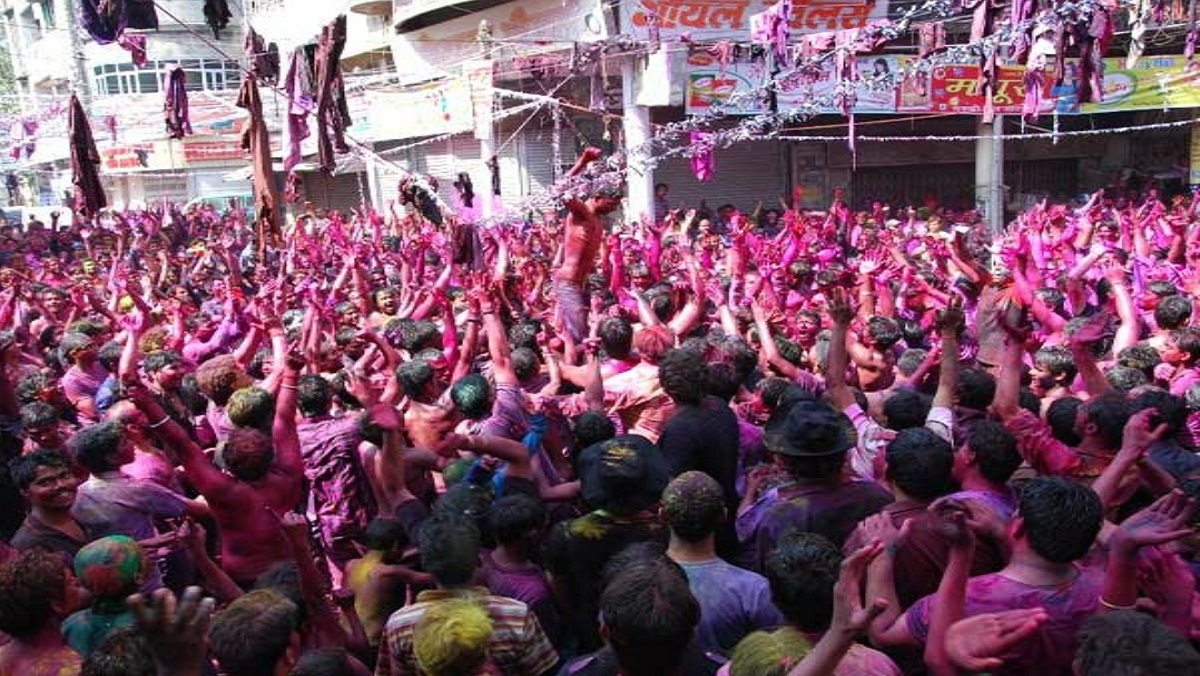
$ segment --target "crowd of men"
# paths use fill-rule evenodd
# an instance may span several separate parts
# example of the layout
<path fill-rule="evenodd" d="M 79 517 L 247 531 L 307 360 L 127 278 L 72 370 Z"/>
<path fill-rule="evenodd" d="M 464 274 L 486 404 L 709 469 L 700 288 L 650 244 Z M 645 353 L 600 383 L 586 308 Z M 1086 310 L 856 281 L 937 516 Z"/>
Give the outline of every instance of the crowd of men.
<path fill-rule="evenodd" d="M 623 675 L 1144 674 L 1200 673 L 1199 595 L 1200 401 L 1200 217 L 1198 201 L 1102 189 L 1083 204 L 1036 206 L 996 236 L 969 210 L 846 202 L 840 190 L 827 211 L 781 210 L 758 218 L 725 208 L 718 214 L 663 208 L 641 222 L 613 218 L 622 198 L 611 192 L 566 198 L 563 211 L 522 226 L 493 227 L 399 211 L 340 214 L 310 208 L 280 237 L 267 236 L 236 209 L 109 211 L 0 228 L 0 602 L 0 674 L 22 675 Z M 586 173 L 599 154 L 586 150 L 572 173 Z"/>

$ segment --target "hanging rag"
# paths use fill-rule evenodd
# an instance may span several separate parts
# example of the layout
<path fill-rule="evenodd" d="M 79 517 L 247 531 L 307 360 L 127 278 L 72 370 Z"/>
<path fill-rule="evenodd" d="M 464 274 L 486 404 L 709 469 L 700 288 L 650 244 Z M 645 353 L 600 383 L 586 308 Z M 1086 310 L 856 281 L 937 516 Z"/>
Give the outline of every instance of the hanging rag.
<path fill-rule="evenodd" d="M 1146 46 L 1145 37 L 1147 25 L 1151 18 L 1152 4 L 1150 0 L 1135 0 L 1129 4 L 1129 12 L 1130 40 L 1125 65 L 1126 69 L 1133 69 L 1137 63 Z"/>
<path fill-rule="evenodd" d="M 693 131 L 690 135 L 690 143 L 693 148 L 700 148 L 691 156 L 691 168 L 696 179 L 701 182 L 711 181 L 715 175 L 716 163 L 711 133 Z"/>
<path fill-rule="evenodd" d="M 706 48 L 707 53 L 711 56 L 716 59 L 719 66 L 719 75 L 723 78 L 728 70 L 728 66 L 734 61 L 737 46 L 729 40 L 722 40 L 713 45 Z"/>
<path fill-rule="evenodd" d="M 97 44 L 104 45 L 116 42 L 126 29 L 151 30 L 159 27 L 156 9 L 153 0 L 78 0 L 77 17 L 81 28 L 90 35 Z"/>
<path fill-rule="evenodd" d="M 1044 98 L 1047 70 L 1050 60 L 1058 46 L 1058 34 L 1057 27 L 1049 16 L 1039 20 L 1032 32 L 1032 44 L 1028 51 L 1024 80 L 1025 94 L 1022 111 L 1022 117 L 1027 122 L 1036 122 L 1040 114 Z"/>
<path fill-rule="evenodd" d="M 991 123 L 995 116 L 994 102 L 995 84 L 998 76 L 997 59 L 998 48 L 986 49 L 980 57 L 979 67 L 978 90 L 982 93 L 984 104 L 981 120 L 985 123 Z M 973 17 L 970 38 L 973 43 L 978 43 L 994 32 L 1002 10 L 999 0 L 974 0 L 963 5 L 973 11 Z"/>
<path fill-rule="evenodd" d="M 1200 0 L 1189 0 L 1187 15 L 1187 29 L 1184 53 L 1185 58 L 1190 62 L 1194 57 L 1196 52 L 1199 35 L 1198 34 L 1198 24 L 1200 24 L 1198 13 L 1200 10 Z"/>
<path fill-rule="evenodd" d="M 104 120 L 106 129 L 107 129 L 110 135 L 111 141 L 115 145 L 118 141 L 117 131 L 118 129 L 118 123 L 116 115 L 108 115 Z"/>
<path fill-rule="evenodd" d="M 499 162 L 497 157 L 493 156 L 486 163 L 487 168 L 489 169 L 491 182 L 492 195 L 497 197 L 501 195 L 501 182 Z"/>
<path fill-rule="evenodd" d="M 220 31 L 227 28 L 232 16 L 227 0 L 205 0 L 203 11 L 206 22 L 213 32 L 214 39 L 220 40 Z"/>
<path fill-rule="evenodd" d="M 189 103 L 186 88 L 186 72 L 182 67 L 175 65 L 170 68 L 167 75 L 166 92 L 164 107 L 164 115 L 168 138 L 179 139 L 193 133 L 189 117 Z"/>
<path fill-rule="evenodd" d="M 269 132 L 263 116 L 262 103 L 256 77 L 247 74 L 240 89 L 237 104 L 249 113 L 242 130 L 242 147 L 250 152 L 253 177 L 256 222 L 260 252 L 265 249 L 267 237 L 277 239 L 279 234 L 278 205 L 273 172 Z"/>
<path fill-rule="evenodd" d="M 460 201 L 468 209 L 473 208 L 474 199 L 475 197 L 473 183 L 468 172 L 459 172 L 453 185 L 458 193 Z"/>
<path fill-rule="evenodd" d="M 321 170 L 328 173 L 335 168 L 335 153 L 348 153 L 349 148 L 345 140 L 345 131 L 351 123 L 340 62 L 347 35 L 347 21 L 345 15 L 341 15 L 323 29 L 316 50 L 317 116 L 317 132 L 318 164 Z"/>
<path fill-rule="evenodd" d="M 70 147 L 70 157 L 74 190 L 74 208 L 85 216 L 91 216 L 107 206 L 107 199 L 101 183 L 99 168 L 101 160 L 92 133 L 86 112 L 77 96 L 73 93 L 70 98 L 69 128 L 68 135 Z"/>
<path fill-rule="evenodd" d="M 658 52 L 661 47 L 661 29 L 659 17 L 656 12 L 650 12 L 648 16 L 647 47 L 647 52 L 651 54 Z"/>
<path fill-rule="evenodd" d="M 118 45 L 130 53 L 132 62 L 136 67 L 141 68 L 145 66 L 148 61 L 147 48 L 147 39 L 144 35 L 125 32 L 120 35 L 117 40 Z"/>
<path fill-rule="evenodd" d="M 856 131 L 854 109 L 857 99 L 856 85 L 859 80 L 858 61 L 856 57 L 860 28 L 841 32 L 837 35 L 837 49 L 835 57 L 835 71 L 837 87 L 834 100 L 848 120 L 848 147 L 852 161 L 852 167 L 856 167 Z"/>
<path fill-rule="evenodd" d="M 590 85 L 589 108 L 593 113 L 602 114 L 607 110 L 605 91 L 605 85 L 606 79 L 603 66 L 603 58 L 602 47 L 598 45 L 590 45 L 585 54 L 590 62 Z"/>
<path fill-rule="evenodd" d="M 437 192 L 438 184 L 435 178 L 431 176 L 426 176 L 425 181 L 429 188 L 428 190 L 418 184 L 417 177 L 410 174 L 401 180 L 398 185 L 400 204 L 405 205 L 411 205 L 417 209 L 426 220 L 437 226 L 441 226 L 443 222 L 443 214 L 431 191 Z"/>
<path fill-rule="evenodd" d="M 316 92 L 313 63 L 315 46 L 298 47 L 293 53 L 285 79 L 285 88 L 289 103 L 287 131 L 287 154 L 284 161 L 284 169 L 288 174 L 302 159 L 301 142 L 310 135 L 308 117 L 316 107 Z"/>
<path fill-rule="evenodd" d="M 1089 18 L 1071 26 L 1074 43 L 1078 45 L 1080 57 L 1079 92 L 1078 102 L 1083 103 L 1099 103 L 1103 97 L 1103 58 L 1113 34 L 1113 25 L 1111 16 L 1107 8 L 1097 5 Z"/>
<path fill-rule="evenodd" d="M 268 47 L 263 37 L 251 27 L 247 31 L 243 49 L 244 57 L 250 71 L 264 84 L 274 84 L 278 81 L 280 73 L 280 59 L 277 44 L 272 42 Z"/>
<path fill-rule="evenodd" d="M 301 189 L 303 185 L 303 180 L 297 172 L 288 172 L 285 182 L 283 198 L 289 203 L 295 203 L 299 202 L 302 196 Z"/>
<path fill-rule="evenodd" d="M 780 0 L 764 11 L 750 16 L 751 41 L 756 44 L 769 47 L 776 63 L 783 68 L 787 66 L 788 53 L 787 46 L 790 33 L 790 22 L 793 14 L 792 5 L 792 0 Z"/>

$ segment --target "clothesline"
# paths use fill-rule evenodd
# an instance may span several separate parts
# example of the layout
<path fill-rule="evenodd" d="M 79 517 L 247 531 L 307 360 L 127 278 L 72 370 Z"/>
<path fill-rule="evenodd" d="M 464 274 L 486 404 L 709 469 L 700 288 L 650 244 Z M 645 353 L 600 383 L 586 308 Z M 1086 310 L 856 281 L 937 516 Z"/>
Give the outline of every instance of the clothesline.
<path fill-rule="evenodd" d="M 345 138 L 350 145 L 357 148 L 361 152 L 373 157 L 374 160 L 392 168 L 403 177 L 412 179 L 418 187 L 427 192 L 440 208 L 446 211 L 451 211 L 451 207 L 441 197 L 420 175 L 413 173 L 367 148 L 363 142 L 346 133 Z M 223 56 L 228 60 L 241 63 L 239 59 L 233 57 L 221 47 L 212 43 L 206 36 L 190 28 L 171 12 L 163 8 L 159 3 L 155 1 L 154 5 L 169 18 L 182 26 L 195 37 L 215 52 Z M 266 89 L 272 93 L 276 100 L 282 99 L 290 107 L 292 102 L 287 94 L 274 85 L 263 85 Z M 253 75 L 249 68 L 242 66 L 238 66 L 248 75 Z"/>

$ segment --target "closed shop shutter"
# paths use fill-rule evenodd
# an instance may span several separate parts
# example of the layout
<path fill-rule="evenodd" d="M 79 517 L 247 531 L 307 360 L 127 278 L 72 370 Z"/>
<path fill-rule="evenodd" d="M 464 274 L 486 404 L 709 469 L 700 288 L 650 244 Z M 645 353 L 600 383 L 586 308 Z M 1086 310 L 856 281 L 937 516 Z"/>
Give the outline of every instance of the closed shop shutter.
<path fill-rule="evenodd" d="M 367 178 L 365 173 L 350 173 L 335 175 L 328 175 L 321 172 L 306 172 L 301 174 L 304 183 L 302 191 L 306 200 L 310 201 L 317 207 L 348 213 L 350 209 L 359 207 L 367 190 Z"/>
<path fill-rule="evenodd" d="M 553 124 L 548 120 L 538 120 L 526 126 L 519 139 L 501 154 L 502 187 L 506 204 L 514 204 L 526 196 L 546 191 L 553 186 L 555 173 L 553 165 Z M 565 130 L 562 135 L 562 162 L 573 163 L 573 147 Z M 512 176 L 519 177 L 519 185 L 512 186 Z M 514 165 L 510 169 L 506 164 Z"/>
<path fill-rule="evenodd" d="M 777 206 L 779 197 L 787 192 L 784 144 L 778 142 L 743 142 L 726 149 L 716 150 L 716 170 L 713 180 L 703 183 L 697 181 L 692 172 L 689 158 L 668 158 L 655 169 L 654 183 L 666 183 L 670 188 L 668 200 L 673 208 L 698 206 L 702 199 L 713 211 L 725 204 L 731 204 L 746 213 L 752 212 L 760 200 L 766 208 Z"/>
<path fill-rule="evenodd" d="M 143 186 L 142 199 L 146 205 L 160 203 L 164 198 L 180 204 L 187 202 L 190 197 L 188 189 L 188 175 L 181 173 L 147 173 L 139 175 Z"/>
<path fill-rule="evenodd" d="M 901 171 L 896 167 L 861 168 L 853 174 L 851 198 L 860 205 L 863 200 L 881 199 L 895 205 L 921 205 L 927 195 L 935 195 L 943 205 L 972 205 L 975 200 L 974 186 L 975 164 L 951 163 L 905 166 Z M 1008 186 L 1010 196 L 1030 192 L 1041 194 L 1070 195 L 1075 192 L 1078 180 L 1078 160 L 1073 158 L 1006 163 L 1004 184 Z"/>

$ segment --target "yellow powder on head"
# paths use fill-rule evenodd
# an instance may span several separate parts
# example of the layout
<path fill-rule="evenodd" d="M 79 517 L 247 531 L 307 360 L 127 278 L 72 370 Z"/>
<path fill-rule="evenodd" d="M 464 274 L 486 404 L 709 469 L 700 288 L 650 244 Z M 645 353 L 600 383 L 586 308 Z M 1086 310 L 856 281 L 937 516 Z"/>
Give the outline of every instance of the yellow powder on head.
<path fill-rule="evenodd" d="M 414 629 L 413 648 L 417 664 L 425 676 L 467 676 L 477 673 L 487 660 L 487 650 L 493 628 L 491 619 L 479 602 L 469 599 L 452 599 L 432 604 L 425 612 Z"/>

